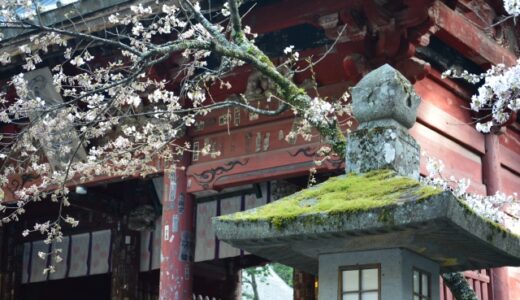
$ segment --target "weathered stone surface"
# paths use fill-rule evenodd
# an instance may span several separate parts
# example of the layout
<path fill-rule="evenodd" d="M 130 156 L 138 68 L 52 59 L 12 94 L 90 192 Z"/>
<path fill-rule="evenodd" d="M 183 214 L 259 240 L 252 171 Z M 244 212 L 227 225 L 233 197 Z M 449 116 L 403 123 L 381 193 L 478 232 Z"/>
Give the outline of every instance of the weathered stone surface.
<path fill-rule="evenodd" d="M 346 169 L 347 174 L 353 172 L 358 174 L 380 169 L 390 169 L 396 171 L 398 175 L 407 176 L 415 179 L 419 179 L 419 170 L 420 148 L 415 139 L 408 134 L 406 130 L 399 126 L 397 127 L 377 127 L 360 129 L 350 134 L 347 138 Z"/>
<path fill-rule="evenodd" d="M 359 128 L 347 137 L 346 163 L 347 173 L 353 172 L 358 174 L 380 169 L 389 169 L 394 170 L 400 175 L 407 176 L 415 179 L 419 179 L 419 157 L 420 149 L 418 144 L 408 133 L 406 129 L 412 127 L 416 119 L 416 111 L 421 99 L 416 95 L 410 82 L 396 70 L 388 65 L 384 65 L 365 76 L 354 88 L 352 94 L 353 103 L 352 104 L 354 117 L 359 121 Z"/>
<path fill-rule="evenodd" d="M 341 214 L 354 214 L 361 211 L 368 211 L 394 204 L 409 201 L 420 201 L 443 192 L 433 187 L 421 185 L 417 180 L 401 176 L 395 176 L 395 172 L 387 170 L 379 170 L 365 174 L 334 177 L 323 183 L 301 191 L 276 202 L 250 210 L 223 217 L 222 218 L 237 221 L 245 221 L 268 220 L 277 230 L 289 223 L 295 221 L 297 217 L 324 213 L 332 215 Z"/>
<path fill-rule="evenodd" d="M 217 235 L 222 240 L 232 245 L 268 259 L 286 264 L 314 274 L 318 273 L 318 258 L 321 254 L 396 248 L 404 248 L 430 259 L 440 264 L 442 272 L 505 266 L 520 266 L 520 238 L 496 224 L 477 215 L 449 192 L 430 193 L 425 197 L 418 196 L 419 187 L 411 186 L 408 193 L 404 190 L 399 191 L 399 201 L 390 201 L 388 205 L 356 210 L 316 210 L 288 218 L 279 224 L 272 218 L 254 217 L 267 211 L 276 211 L 275 205 L 285 207 L 283 201 L 291 201 L 291 198 L 280 200 L 253 211 L 212 219 Z M 341 195 L 351 194 L 350 185 L 341 187 Z M 320 201 L 331 201 L 326 194 L 314 206 L 320 206 Z M 337 190 L 326 191 L 332 196 L 339 195 Z M 344 200 L 338 197 L 337 201 L 356 201 L 351 199 Z"/>
<path fill-rule="evenodd" d="M 389 65 L 387 63 L 366 75 L 352 90 L 352 106 L 354 116 L 360 124 L 360 128 L 380 126 L 395 125 L 396 122 L 406 128 L 411 128 L 415 122 L 416 118 L 416 111 L 420 103 L 420 99 L 416 94 L 410 82 L 401 74 Z"/>

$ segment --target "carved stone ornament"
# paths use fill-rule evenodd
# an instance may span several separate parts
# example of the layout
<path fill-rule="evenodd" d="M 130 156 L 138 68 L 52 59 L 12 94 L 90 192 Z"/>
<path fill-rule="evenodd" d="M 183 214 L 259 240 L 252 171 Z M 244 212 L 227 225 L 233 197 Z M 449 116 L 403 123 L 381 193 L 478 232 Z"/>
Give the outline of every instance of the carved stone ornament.
<path fill-rule="evenodd" d="M 353 89 L 352 96 L 353 115 L 359 122 L 359 128 L 347 137 L 346 173 L 365 173 L 373 170 L 384 169 L 394 170 L 400 175 L 419 179 L 419 146 L 413 137 L 408 134 L 407 129 L 412 127 L 415 122 L 420 99 L 416 94 L 410 82 L 396 70 L 387 64 L 367 74 Z"/>

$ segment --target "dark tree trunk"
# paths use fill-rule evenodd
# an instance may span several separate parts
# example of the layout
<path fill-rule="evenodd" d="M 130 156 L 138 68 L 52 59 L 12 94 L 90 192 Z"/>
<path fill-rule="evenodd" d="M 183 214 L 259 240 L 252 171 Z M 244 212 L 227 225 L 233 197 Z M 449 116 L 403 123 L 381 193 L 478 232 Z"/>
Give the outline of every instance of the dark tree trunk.
<path fill-rule="evenodd" d="M 256 277 L 254 273 L 255 272 L 251 273 L 251 284 L 253 292 L 253 299 L 255 300 L 259 300 L 258 288 L 257 287 Z"/>
<path fill-rule="evenodd" d="M 445 283 L 452 293 L 454 297 L 458 300 L 478 300 L 478 299 L 473 290 L 469 285 L 462 273 L 456 272 L 451 273 L 446 273 L 442 274 Z"/>

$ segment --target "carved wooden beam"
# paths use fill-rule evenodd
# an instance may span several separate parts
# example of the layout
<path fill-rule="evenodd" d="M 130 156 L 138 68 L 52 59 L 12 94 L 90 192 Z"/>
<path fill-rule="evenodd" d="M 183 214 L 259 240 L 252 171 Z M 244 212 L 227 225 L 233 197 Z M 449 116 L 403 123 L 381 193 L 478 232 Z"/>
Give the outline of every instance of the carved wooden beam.
<path fill-rule="evenodd" d="M 446 5 L 440 1 L 436 1 L 429 13 L 435 22 L 436 28 L 431 31 L 443 41 L 453 47 L 473 61 L 478 64 L 484 66 L 491 64 L 503 63 L 507 65 L 511 65 L 515 63 L 516 59 L 514 53 L 502 47 L 495 41 L 474 25 L 462 15 L 452 10 Z"/>

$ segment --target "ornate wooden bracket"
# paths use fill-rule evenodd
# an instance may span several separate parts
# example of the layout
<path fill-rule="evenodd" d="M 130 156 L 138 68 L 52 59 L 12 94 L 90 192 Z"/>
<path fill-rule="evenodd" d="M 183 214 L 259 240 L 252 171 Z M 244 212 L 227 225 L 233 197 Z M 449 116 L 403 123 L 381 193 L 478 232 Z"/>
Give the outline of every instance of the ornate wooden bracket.
<path fill-rule="evenodd" d="M 221 166 L 214 168 L 206 170 L 198 174 L 193 174 L 192 176 L 196 182 L 205 188 L 208 189 L 217 178 L 219 176 L 234 169 L 237 166 L 245 166 L 250 161 L 246 158 L 242 160 L 236 160 L 230 161 Z"/>

